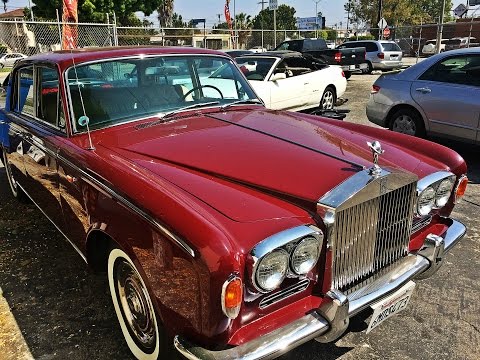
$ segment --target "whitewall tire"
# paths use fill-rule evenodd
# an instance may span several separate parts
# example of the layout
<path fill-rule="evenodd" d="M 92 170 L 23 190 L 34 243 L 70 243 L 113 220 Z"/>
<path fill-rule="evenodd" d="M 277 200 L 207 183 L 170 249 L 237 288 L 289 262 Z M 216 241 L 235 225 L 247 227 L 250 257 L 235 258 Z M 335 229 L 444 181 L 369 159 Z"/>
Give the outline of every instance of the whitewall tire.
<path fill-rule="evenodd" d="M 162 340 L 159 332 L 157 320 L 152 302 L 144 282 L 137 270 L 133 262 L 125 252 L 117 248 L 113 248 L 110 253 L 108 259 L 108 277 L 110 292 L 117 317 L 123 334 L 129 348 L 135 357 L 142 360 L 150 360 L 163 359 L 160 355 L 160 349 Z"/>

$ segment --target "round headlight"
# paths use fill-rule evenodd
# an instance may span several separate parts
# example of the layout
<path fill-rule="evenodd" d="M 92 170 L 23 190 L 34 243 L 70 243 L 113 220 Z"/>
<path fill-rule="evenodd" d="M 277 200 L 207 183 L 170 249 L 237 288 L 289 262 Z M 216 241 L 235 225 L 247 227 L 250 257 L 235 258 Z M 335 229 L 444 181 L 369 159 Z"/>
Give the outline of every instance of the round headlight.
<path fill-rule="evenodd" d="M 435 205 L 438 207 L 442 207 L 446 205 L 451 195 L 454 183 L 452 179 L 446 179 L 442 181 L 437 189 L 435 199 Z"/>
<path fill-rule="evenodd" d="M 432 210 L 434 206 L 435 202 L 435 197 L 436 193 L 434 189 L 430 187 L 427 187 L 426 189 L 422 191 L 418 198 L 417 207 L 417 211 L 418 215 L 423 216 L 428 215 Z"/>
<path fill-rule="evenodd" d="M 288 265 L 289 257 L 287 252 L 283 250 L 276 250 L 261 259 L 257 267 L 256 274 L 256 282 L 260 288 L 266 291 L 270 291 L 275 289 L 280 286 L 284 279 L 286 275 L 288 269 Z"/>
<path fill-rule="evenodd" d="M 316 264 L 320 254 L 320 243 L 316 238 L 312 237 L 306 237 L 299 243 L 293 252 L 291 256 L 291 265 L 294 272 L 299 275 L 304 275 L 308 273 Z"/>

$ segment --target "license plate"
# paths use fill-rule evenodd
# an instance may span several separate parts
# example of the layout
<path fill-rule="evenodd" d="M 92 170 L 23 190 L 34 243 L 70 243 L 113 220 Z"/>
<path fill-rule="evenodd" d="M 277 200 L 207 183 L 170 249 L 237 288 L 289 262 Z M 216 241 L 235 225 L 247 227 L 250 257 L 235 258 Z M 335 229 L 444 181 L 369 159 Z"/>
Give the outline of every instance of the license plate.
<path fill-rule="evenodd" d="M 350 70 L 355 70 L 356 68 L 356 66 L 354 65 L 350 65 Z"/>
<path fill-rule="evenodd" d="M 374 311 L 368 327 L 366 332 L 367 334 L 383 322 L 389 318 L 397 314 L 406 308 L 413 293 L 416 284 L 412 281 L 411 281 L 393 294 L 373 305 L 371 307 Z"/>

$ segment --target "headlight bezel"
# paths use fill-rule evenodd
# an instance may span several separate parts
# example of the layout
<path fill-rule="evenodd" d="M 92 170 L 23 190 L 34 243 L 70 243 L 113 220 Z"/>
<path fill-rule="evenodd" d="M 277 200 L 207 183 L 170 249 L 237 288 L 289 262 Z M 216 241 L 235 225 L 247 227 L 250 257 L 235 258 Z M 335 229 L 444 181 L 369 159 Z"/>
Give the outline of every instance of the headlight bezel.
<path fill-rule="evenodd" d="M 430 215 L 434 210 L 438 210 L 446 206 L 451 198 L 457 179 L 456 175 L 448 171 L 440 171 L 429 175 L 419 180 L 417 186 L 417 194 L 415 206 L 415 217 L 424 217 Z M 434 193 L 433 199 L 433 203 L 428 213 L 422 213 L 419 209 L 419 201 L 424 193 L 430 189 L 433 189 Z M 453 184 L 450 190 L 448 197 L 443 205 L 437 202 L 438 190 L 441 184 L 448 179 Z"/>
<path fill-rule="evenodd" d="M 316 226 L 312 225 L 302 225 L 279 232 L 263 240 L 254 247 L 250 253 L 248 270 L 249 274 L 251 289 L 256 293 L 261 293 L 265 294 L 270 293 L 278 289 L 286 278 L 305 278 L 307 275 L 300 275 L 295 273 L 291 265 L 291 257 L 298 244 L 305 238 L 310 237 L 314 237 L 319 243 L 318 259 L 315 263 L 316 265 L 321 256 L 324 240 L 324 236 L 323 231 Z M 287 272 L 285 277 L 278 287 L 272 290 L 267 290 L 261 287 L 257 280 L 257 272 L 259 265 L 264 258 L 271 253 L 279 249 L 284 251 L 288 254 L 287 265 Z"/>

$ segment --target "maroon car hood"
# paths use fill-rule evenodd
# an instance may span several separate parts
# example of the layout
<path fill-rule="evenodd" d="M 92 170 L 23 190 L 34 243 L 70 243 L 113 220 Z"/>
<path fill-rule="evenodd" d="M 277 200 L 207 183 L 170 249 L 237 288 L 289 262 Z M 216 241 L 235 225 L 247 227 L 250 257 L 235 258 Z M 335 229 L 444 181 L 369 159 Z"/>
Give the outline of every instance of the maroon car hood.
<path fill-rule="evenodd" d="M 231 185 L 238 188 L 259 190 L 272 196 L 314 203 L 324 194 L 361 169 L 372 165 L 372 155 L 367 146 L 364 135 L 342 128 L 339 123 L 305 118 L 292 113 L 263 110 L 253 111 L 235 111 L 210 113 L 178 118 L 165 123 L 143 123 L 136 127 L 130 126 L 108 136 L 108 131 L 103 133 L 101 144 L 181 187 L 233 219 L 241 221 L 249 221 L 261 215 L 238 216 L 234 206 L 228 202 L 238 199 L 219 196 L 215 190 L 221 187 L 211 186 L 212 182 Z M 414 155 L 392 145 L 384 144 L 386 152 L 379 163 L 384 166 L 401 166 L 412 171 L 420 161 Z M 396 165 L 392 161 L 396 158 Z"/>

